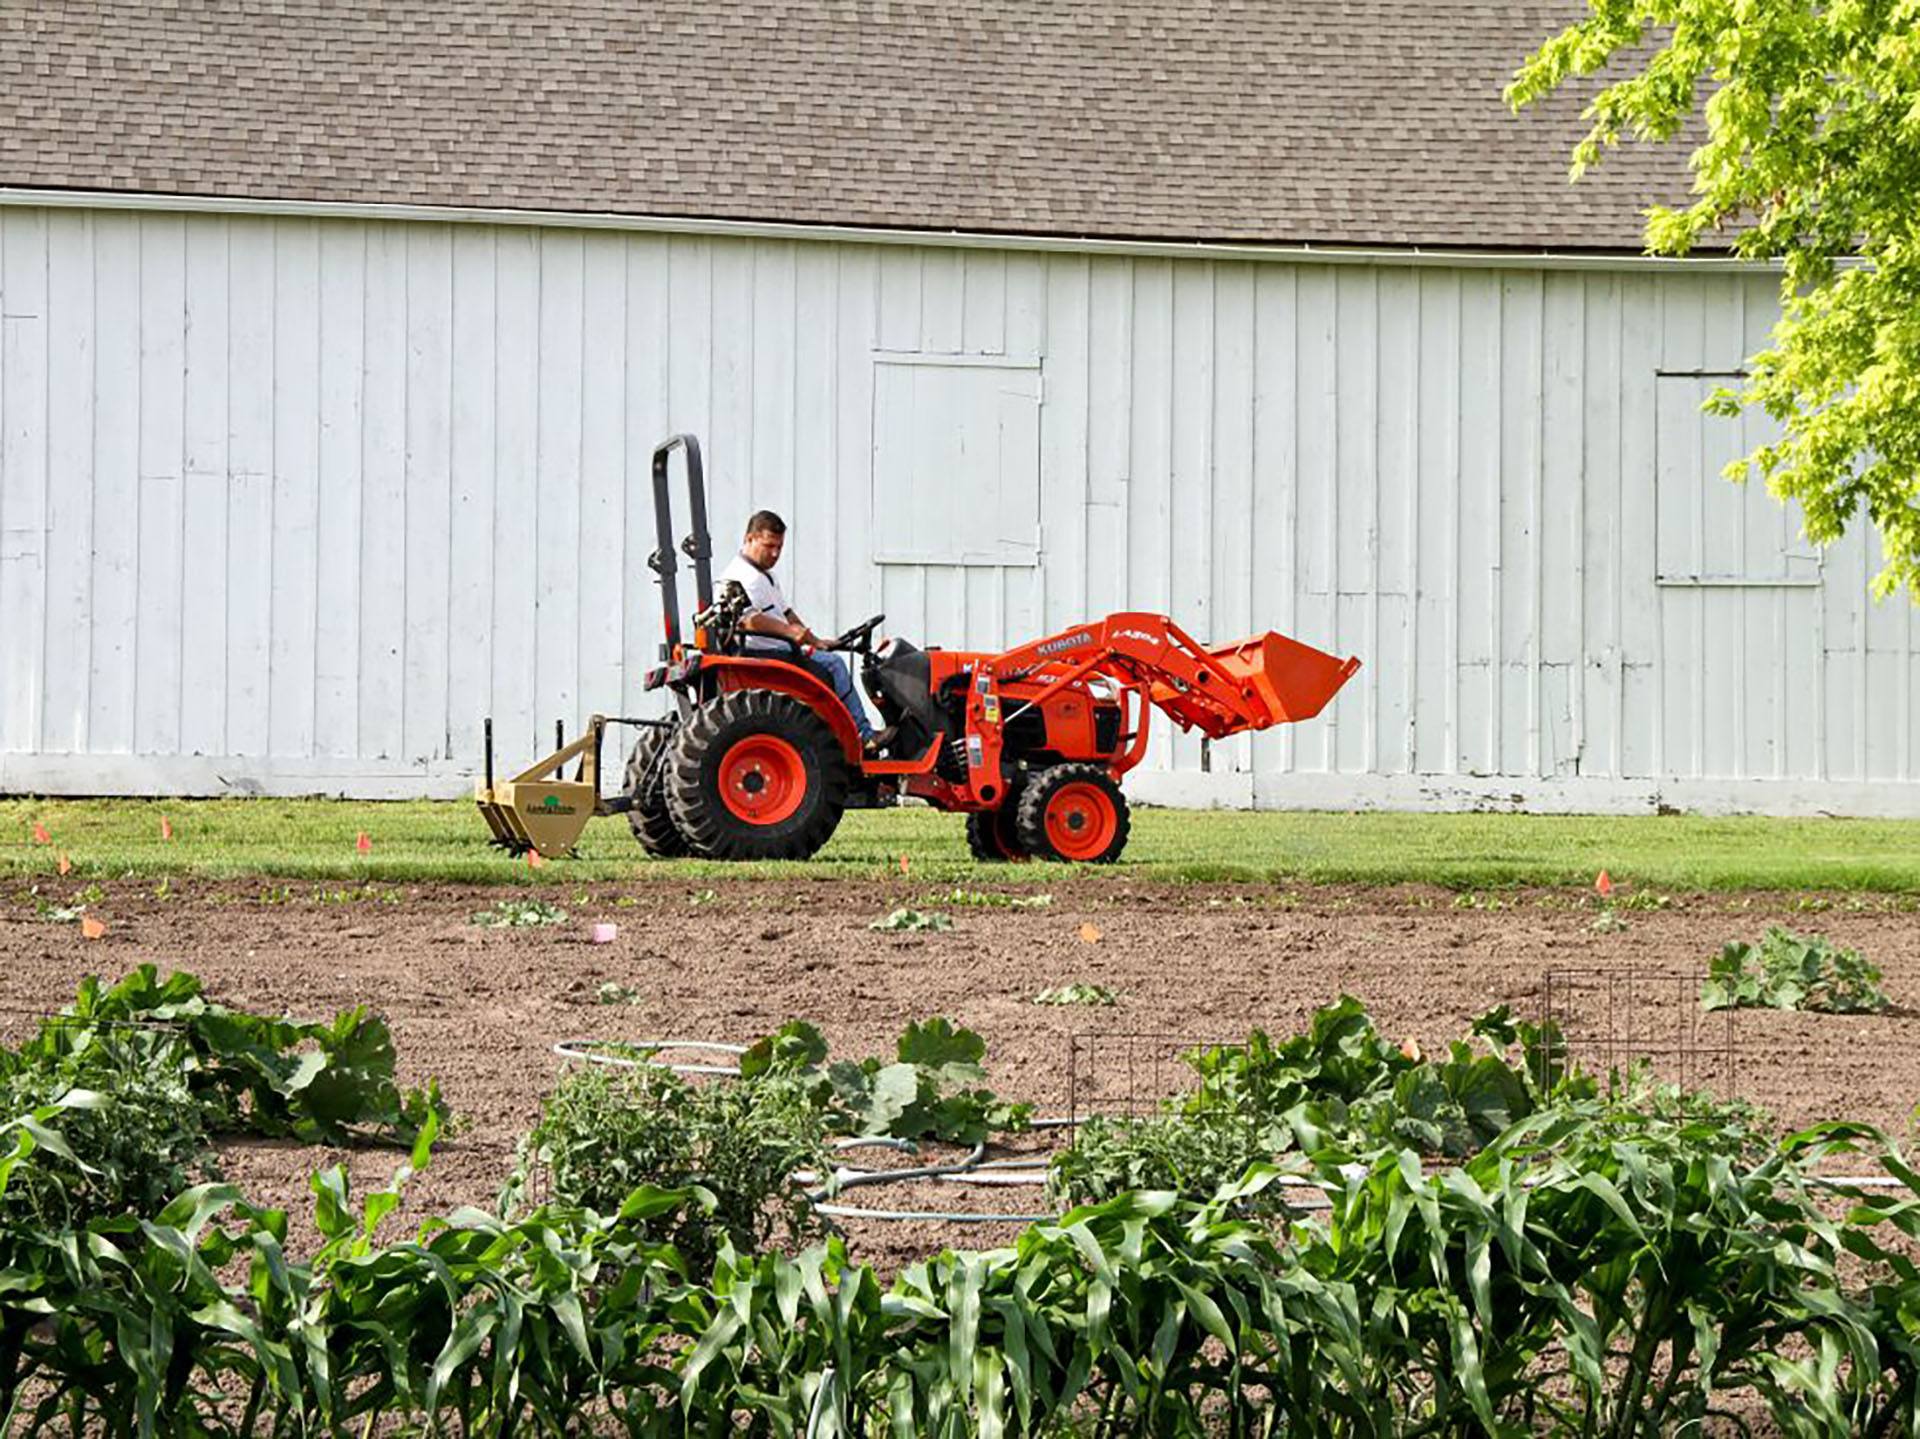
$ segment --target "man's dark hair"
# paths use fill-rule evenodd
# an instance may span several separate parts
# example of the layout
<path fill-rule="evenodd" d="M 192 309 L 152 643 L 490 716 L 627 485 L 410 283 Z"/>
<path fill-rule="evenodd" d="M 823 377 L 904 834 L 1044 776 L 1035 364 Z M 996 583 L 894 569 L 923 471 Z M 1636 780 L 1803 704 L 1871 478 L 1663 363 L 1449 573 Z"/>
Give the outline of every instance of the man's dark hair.
<path fill-rule="evenodd" d="M 752 514 L 747 523 L 745 533 L 749 535 L 765 532 L 783 536 L 786 531 L 786 524 L 778 514 L 769 510 L 760 510 Z"/>

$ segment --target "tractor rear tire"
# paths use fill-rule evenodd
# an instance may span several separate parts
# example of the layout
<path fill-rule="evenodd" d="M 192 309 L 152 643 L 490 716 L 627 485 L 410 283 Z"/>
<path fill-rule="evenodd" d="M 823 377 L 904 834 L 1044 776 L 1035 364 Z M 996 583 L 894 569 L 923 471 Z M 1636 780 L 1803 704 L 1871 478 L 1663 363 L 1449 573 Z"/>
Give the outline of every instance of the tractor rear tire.
<path fill-rule="evenodd" d="M 1130 831 L 1130 812 L 1125 796 L 1103 765 L 1068 762 L 1030 773 L 1019 799 L 1015 829 L 1021 847 L 1035 857 L 1069 862 L 1102 864 L 1114 862 L 1125 847 Z"/>
<path fill-rule="evenodd" d="M 625 789 L 633 804 L 627 815 L 632 833 L 649 855 L 660 859 L 682 857 L 690 853 L 688 842 L 675 822 L 668 807 L 666 791 L 667 760 L 677 733 L 677 725 L 647 726 L 632 750 L 625 776 Z"/>
<path fill-rule="evenodd" d="M 983 862 L 1025 862 L 1032 857 L 1021 844 L 1017 831 L 1017 812 L 1019 795 L 1016 791 L 1009 794 L 997 810 L 968 813 L 966 820 L 966 835 L 969 849 L 974 859 Z"/>
<path fill-rule="evenodd" d="M 667 765 L 666 796 L 671 817 L 695 856 L 728 860 L 806 859 L 819 850 L 834 833 L 846 804 L 849 781 L 847 762 L 832 729 L 810 706 L 795 698 L 769 690 L 751 689 L 727 692 L 699 707 L 679 730 Z"/>

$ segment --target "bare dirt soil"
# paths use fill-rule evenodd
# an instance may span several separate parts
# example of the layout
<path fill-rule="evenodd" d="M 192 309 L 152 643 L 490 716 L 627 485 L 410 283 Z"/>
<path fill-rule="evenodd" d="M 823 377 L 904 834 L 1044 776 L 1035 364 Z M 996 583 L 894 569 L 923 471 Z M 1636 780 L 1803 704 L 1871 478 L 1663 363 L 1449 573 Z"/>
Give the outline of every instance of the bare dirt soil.
<path fill-rule="evenodd" d="M 436 1076 L 468 1125 L 408 1187 L 403 1220 L 494 1201 L 521 1135 L 562 1066 L 551 1047 L 566 1038 L 750 1041 L 792 1017 L 818 1022 L 840 1055 L 886 1053 L 907 1020 L 942 1014 L 986 1037 L 992 1087 L 1055 1114 L 1067 1109 L 1073 1036 L 1104 1037 L 1076 1082 L 1098 1084 L 1104 1103 L 1149 1098 L 1173 1085 L 1175 1042 L 1241 1038 L 1251 1026 L 1289 1034 L 1342 992 L 1364 1000 L 1385 1033 L 1436 1048 L 1496 1003 L 1537 1017 L 1548 968 L 1697 974 L 1723 943 L 1781 923 L 1859 948 L 1883 970 L 1893 1013 L 1858 1017 L 1742 1012 L 1734 1028 L 1736 1090 L 1792 1128 L 1843 1116 L 1907 1133 L 1920 1092 L 1920 927 L 1905 900 L 1788 897 L 1676 895 L 1667 909 L 1621 912 L 1624 927 L 1596 930 L 1593 897 L 1559 892 L 1502 893 L 1491 909 L 1442 890 L 1141 885 L 1107 877 L 1057 885 L 1046 907 L 1013 908 L 946 902 L 922 886 L 826 881 L 594 885 L 588 900 L 544 886 L 535 896 L 563 904 L 570 918 L 556 928 L 482 929 L 471 918 L 510 892 L 421 886 L 344 891 L 267 882 L 108 885 L 87 910 L 109 926 L 101 939 L 36 915 L 34 895 L 0 903 L 0 1037 L 16 1042 L 38 1017 L 64 1004 L 85 972 L 115 977 L 143 961 L 197 972 L 215 998 L 237 1007 L 314 1017 L 363 1003 L 391 1018 L 405 1083 Z M 402 1156 L 251 1143 L 223 1154 L 223 1169 L 255 1199 L 291 1209 L 299 1248 L 313 1169 L 343 1159 L 359 1189 L 383 1183 Z M 854 1252 L 888 1269 L 941 1246 L 1003 1242 L 1012 1228 L 850 1222 Z M 953 1191 L 860 1190 L 861 1204 L 1022 1210 L 1037 1203 L 1034 1190 Z M 1648 1029 L 1671 1034 L 1691 1016 L 1692 981 L 1614 997 Z M 1039 1007 L 1031 1001 L 1041 988 L 1087 980 L 1119 991 L 1114 1007 Z M 869 924 L 902 904 L 951 914 L 951 931 L 877 932 Z M 71 902 L 81 887 L 41 885 L 38 899 Z M 618 924 L 612 944 L 589 942 L 592 920 Z M 608 981 L 630 990 L 632 1002 L 601 1003 Z M 1699 1042 L 1725 1045 L 1725 1031 L 1708 1026 Z M 1127 1034 L 1165 1035 L 1168 1042 L 1121 1042 Z"/>

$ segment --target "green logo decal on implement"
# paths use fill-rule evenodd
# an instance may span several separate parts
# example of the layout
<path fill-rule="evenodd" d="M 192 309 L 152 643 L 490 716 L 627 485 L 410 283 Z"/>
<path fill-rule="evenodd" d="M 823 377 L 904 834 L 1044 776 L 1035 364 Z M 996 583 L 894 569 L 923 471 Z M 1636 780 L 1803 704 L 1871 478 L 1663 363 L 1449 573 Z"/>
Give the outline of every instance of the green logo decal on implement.
<path fill-rule="evenodd" d="M 549 795 L 542 802 L 542 807 L 548 815 L 571 815 L 576 812 L 574 807 L 563 805 L 559 796 L 555 795 Z"/>

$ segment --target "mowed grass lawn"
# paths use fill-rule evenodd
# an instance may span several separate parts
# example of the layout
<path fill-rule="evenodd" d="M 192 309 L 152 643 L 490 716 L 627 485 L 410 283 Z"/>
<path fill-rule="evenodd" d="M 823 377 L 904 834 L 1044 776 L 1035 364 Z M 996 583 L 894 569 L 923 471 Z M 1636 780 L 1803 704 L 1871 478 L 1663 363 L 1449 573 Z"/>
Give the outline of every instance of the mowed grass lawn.
<path fill-rule="evenodd" d="M 261 876 L 317 880 L 531 884 L 764 877 L 865 879 L 898 876 L 903 855 L 915 880 L 1023 886 L 1056 883 L 1064 876 L 1058 865 L 979 865 L 968 856 L 960 818 L 917 808 L 848 814 L 833 842 L 808 862 L 748 865 L 648 860 L 618 817 L 592 821 L 576 857 L 531 868 L 488 846 L 485 825 L 469 801 L 368 802 L 256 799 L 185 801 L 0 799 L 0 873 L 22 878 L 53 874 L 64 855 L 75 874 L 88 879 L 130 875 Z M 1672 889 L 1864 890 L 1920 892 L 1920 821 L 1668 816 L 1597 817 L 1476 814 L 1213 812 L 1137 809 L 1131 843 L 1119 865 L 1077 872 L 1105 881 L 1434 884 L 1463 888 L 1509 885 L 1586 885 L 1604 868 L 1617 880 Z M 356 844 L 364 831 L 371 847 L 364 855 Z"/>

